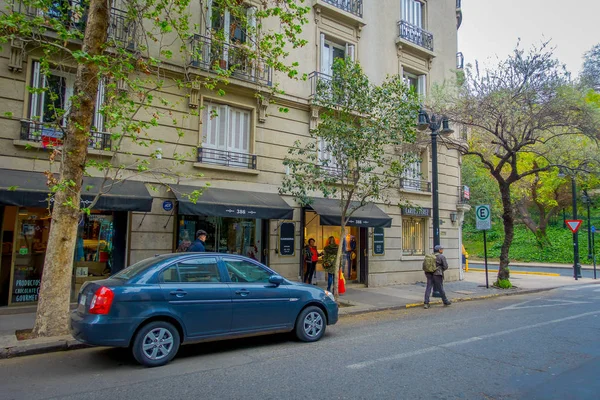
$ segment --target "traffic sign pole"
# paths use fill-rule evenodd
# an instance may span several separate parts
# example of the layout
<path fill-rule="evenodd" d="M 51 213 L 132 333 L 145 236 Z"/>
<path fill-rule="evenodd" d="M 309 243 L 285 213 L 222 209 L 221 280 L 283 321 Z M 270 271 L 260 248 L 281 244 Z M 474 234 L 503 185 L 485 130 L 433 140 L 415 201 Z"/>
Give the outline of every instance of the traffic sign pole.
<path fill-rule="evenodd" d="M 490 289 L 489 288 L 488 268 L 487 255 L 487 240 L 486 231 L 491 229 L 491 210 L 489 205 L 481 205 L 476 207 L 476 228 L 479 230 L 483 230 L 484 250 L 484 259 L 486 279 L 486 288 Z"/>
<path fill-rule="evenodd" d="M 488 271 L 487 252 L 487 245 L 486 230 L 483 230 L 484 246 L 484 262 L 485 266 L 486 282 L 486 288 L 489 289 Z"/>

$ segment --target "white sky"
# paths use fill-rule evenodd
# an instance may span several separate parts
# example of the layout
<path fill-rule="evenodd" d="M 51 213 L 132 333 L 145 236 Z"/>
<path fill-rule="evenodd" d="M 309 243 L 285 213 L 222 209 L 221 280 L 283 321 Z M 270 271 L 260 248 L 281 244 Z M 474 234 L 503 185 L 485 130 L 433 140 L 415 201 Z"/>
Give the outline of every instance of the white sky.
<path fill-rule="evenodd" d="M 462 0 L 463 22 L 458 32 L 459 38 L 458 50 L 464 53 L 465 63 L 472 63 L 476 60 L 487 65 L 498 57 L 503 60 L 514 48 L 519 37 L 523 49 L 529 49 L 532 44 L 539 44 L 546 39 L 552 39 L 551 44 L 555 49 L 555 56 L 565 65 L 575 79 L 582 67 L 582 55 L 600 41 L 600 0 Z"/>

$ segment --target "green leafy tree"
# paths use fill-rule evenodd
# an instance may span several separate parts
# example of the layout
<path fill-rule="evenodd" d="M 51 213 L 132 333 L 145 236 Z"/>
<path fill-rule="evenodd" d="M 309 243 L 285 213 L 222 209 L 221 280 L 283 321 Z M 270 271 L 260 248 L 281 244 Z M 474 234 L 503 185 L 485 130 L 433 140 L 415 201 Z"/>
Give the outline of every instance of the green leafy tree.
<path fill-rule="evenodd" d="M 600 44 L 595 44 L 589 51 L 585 53 L 584 58 L 583 68 L 580 75 L 580 78 L 583 84 L 590 88 L 600 91 Z"/>
<path fill-rule="evenodd" d="M 203 0 L 194 3 L 189 0 L 151 0 L 129 1 L 86 0 L 76 1 L 36 0 L 9 0 L 5 9 L 0 12 L 0 44 L 17 44 L 28 54 L 39 60 L 39 73 L 44 84 L 28 88 L 32 95 L 44 93 L 48 100 L 43 119 L 44 128 L 58 131 L 61 139 L 50 153 L 50 160 L 59 172 L 47 170 L 52 220 L 44 266 L 34 332 L 38 336 L 60 335 L 67 332 L 73 258 L 78 222 L 82 213 L 89 213 L 94 204 L 80 208 L 83 176 L 95 170 L 103 174 L 105 181 L 96 198 L 109 191 L 114 183 L 142 174 L 151 175 L 153 181 L 169 183 L 180 175 L 179 167 L 196 156 L 182 149 L 185 120 L 199 111 L 187 108 L 197 106 L 198 90 L 207 90 L 222 95 L 231 77 L 240 74 L 252 78 L 258 97 L 280 93 L 276 85 L 270 86 L 273 71 L 299 80 L 297 64 L 285 62 L 290 50 L 307 44 L 300 34 L 310 8 L 305 6 L 303 0 L 263 0 L 257 7 L 248 8 L 240 0 Z M 72 97 L 61 103 L 61 94 L 45 84 L 55 69 L 72 69 L 76 74 Z M 161 133 L 168 124 L 177 132 L 178 139 L 167 160 L 155 145 L 163 142 Z M 100 128 L 94 118 L 96 108 L 103 119 L 103 130 L 110 140 L 97 140 Z M 106 162 L 90 156 L 90 148 L 113 153 Z M 204 20 L 206 35 L 199 35 L 198 20 Z M 186 194 L 194 199 L 201 194 L 199 190 Z M 104 95 L 99 103 L 98 88 L 103 86 Z M 142 148 L 155 148 L 148 157 Z M 177 90 L 190 96 L 172 96 Z"/>
<path fill-rule="evenodd" d="M 439 98 L 433 100 L 433 107 L 445 112 L 452 121 L 468 127 L 471 133 L 469 144 L 459 141 L 447 140 L 447 145 L 456 148 L 464 155 L 476 158 L 488 171 L 498 186 L 501 200 L 504 237 L 500 254 L 500 265 L 497 280 L 509 279 L 509 250 L 514 237 L 515 218 L 513 196 L 516 184 L 526 178 L 555 168 L 564 162 L 553 157 L 552 149 L 563 141 L 599 137 L 598 110 L 586 101 L 586 94 L 570 82 L 569 75 L 564 68 L 554 57 L 548 43 L 526 52 L 517 46 L 513 54 L 493 67 L 480 71 L 478 67 L 467 67 L 464 84 L 447 91 L 441 102 Z M 548 161 L 544 163 L 528 164 L 519 161 L 527 153 Z M 572 158 L 570 164 L 577 169 L 583 165 Z"/>
<path fill-rule="evenodd" d="M 341 213 L 340 222 L 340 237 L 345 237 L 347 221 L 359 208 L 372 201 L 389 201 L 392 197 L 398 200 L 397 184 L 403 169 L 403 157 L 395 155 L 395 147 L 414 143 L 416 138 L 415 127 L 419 105 L 417 97 L 403 82 L 400 76 L 390 76 L 380 85 L 372 84 L 359 65 L 339 58 L 333 64 L 333 78 L 319 80 L 312 104 L 320 109 L 320 119 L 317 129 L 311 131 L 309 137 L 294 144 L 284 162 L 290 170 L 280 189 L 281 193 L 291 194 L 302 205 L 309 205 L 313 196 L 318 195 L 339 200 Z M 342 245 L 338 247 L 336 272 L 340 270 Z M 338 273 L 335 273 L 334 296 L 338 296 Z"/>

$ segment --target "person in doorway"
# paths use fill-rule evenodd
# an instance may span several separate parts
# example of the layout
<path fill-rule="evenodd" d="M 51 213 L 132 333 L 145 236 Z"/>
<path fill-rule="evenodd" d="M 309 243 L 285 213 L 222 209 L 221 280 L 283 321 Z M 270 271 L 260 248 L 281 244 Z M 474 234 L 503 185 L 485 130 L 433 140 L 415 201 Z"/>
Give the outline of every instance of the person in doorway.
<path fill-rule="evenodd" d="M 323 253 L 319 253 L 316 247 L 315 243 L 316 243 L 314 238 L 310 238 L 307 245 L 306 245 L 304 250 L 305 254 L 305 260 L 307 267 L 306 272 L 304 278 L 304 283 L 312 284 L 312 281 L 318 260 L 318 259 Z"/>
<path fill-rule="evenodd" d="M 337 259 L 338 246 L 333 236 L 328 237 L 328 243 L 324 250 L 323 263 L 323 267 L 328 274 L 328 281 L 327 290 L 330 292 L 333 284 L 334 274 L 337 268 L 336 257 Z"/>
<path fill-rule="evenodd" d="M 429 304 L 430 293 L 432 288 L 439 293 L 445 306 L 449 306 L 451 304 L 446 295 L 443 286 L 444 271 L 448 270 L 448 266 L 446 258 L 443 254 L 444 249 L 442 245 L 437 245 L 434 247 L 434 251 L 436 258 L 436 270 L 432 273 L 426 273 L 427 281 L 426 293 L 425 294 L 424 308 L 428 309 L 430 305 Z"/>
<path fill-rule="evenodd" d="M 344 237 L 342 244 L 343 253 L 344 257 L 343 260 L 347 266 L 348 274 L 348 279 L 351 279 L 352 275 L 352 255 L 356 249 L 356 238 L 349 233 Z"/>
<path fill-rule="evenodd" d="M 205 243 L 207 236 L 207 232 L 203 230 L 198 230 L 196 233 L 196 237 L 197 239 L 188 247 L 187 252 L 205 252 Z"/>

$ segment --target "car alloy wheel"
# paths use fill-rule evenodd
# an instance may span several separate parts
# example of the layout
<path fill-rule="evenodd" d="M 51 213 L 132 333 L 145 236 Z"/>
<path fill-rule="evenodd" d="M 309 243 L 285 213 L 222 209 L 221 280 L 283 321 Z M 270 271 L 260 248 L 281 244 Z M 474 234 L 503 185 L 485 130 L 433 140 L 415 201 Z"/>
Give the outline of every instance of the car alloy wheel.
<path fill-rule="evenodd" d="M 160 360 L 168 356 L 172 349 L 174 344 L 173 337 L 167 329 L 161 328 L 156 328 L 147 333 L 143 340 L 143 350 L 145 355 L 151 360 Z"/>
<path fill-rule="evenodd" d="M 313 312 L 308 313 L 304 319 L 303 326 L 304 324 L 304 331 L 307 336 L 312 339 L 318 337 L 323 328 L 323 319 L 317 312 L 313 311 Z"/>

